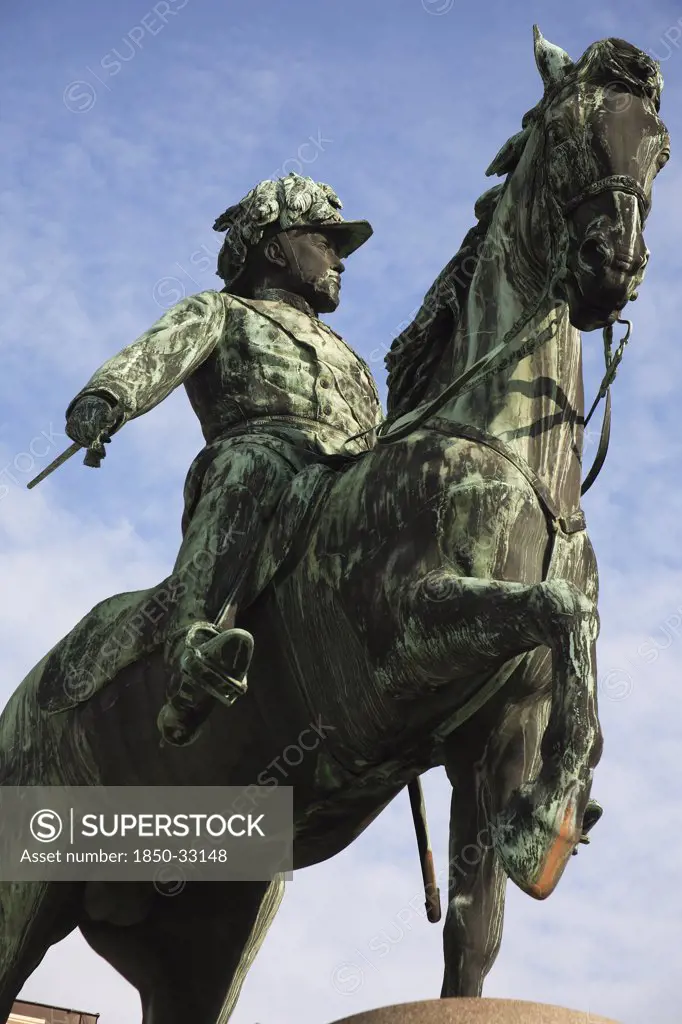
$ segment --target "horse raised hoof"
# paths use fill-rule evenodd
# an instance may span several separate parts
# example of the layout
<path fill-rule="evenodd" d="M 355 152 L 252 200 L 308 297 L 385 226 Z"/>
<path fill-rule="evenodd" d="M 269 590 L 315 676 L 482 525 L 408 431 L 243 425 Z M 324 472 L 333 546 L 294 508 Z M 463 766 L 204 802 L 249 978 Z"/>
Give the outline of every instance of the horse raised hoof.
<path fill-rule="evenodd" d="M 207 622 L 193 625 L 188 631 L 180 663 L 182 681 L 177 691 L 164 704 L 157 719 L 157 725 L 165 742 L 177 746 L 186 746 L 198 737 L 200 728 L 210 713 L 215 699 L 229 707 L 248 689 L 246 675 L 253 653 L 253 637 L 247 631 L 238 628 L 222 631 Z"/>
<path fill-rule="evenodd" d="M 571 856 L 584 835 L 584 816 L 580 811 L 579 784 L 573 783 L 560 797 L 550 793 L 545 800 L 537 800 L 535 786 L 531 784 L 522 787 L 513 794 L 505 811 L 499 815 L 494 826 L 495 846 L 508 877 L 526 893 L 536 899 L 544 900 L 554 891 Z"/>
<path fill-rule="evenodd" d="M 583 817 L 582 832 L 580 840 L 580 844 L 590 844 L 590 838 L 589 833 L 594 826 L 601 818 L 603 814 L 603 808 L 597 801 L 590 799 L 587 804 Z M 573 849 L 573 855 L 578 854 L 578 848 Z"/>

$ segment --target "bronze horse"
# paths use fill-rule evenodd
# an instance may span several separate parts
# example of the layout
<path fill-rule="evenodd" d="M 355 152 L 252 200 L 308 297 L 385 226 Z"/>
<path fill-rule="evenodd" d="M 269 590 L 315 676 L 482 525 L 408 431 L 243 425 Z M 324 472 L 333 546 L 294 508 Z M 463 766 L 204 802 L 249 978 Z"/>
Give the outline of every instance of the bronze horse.
<path fill-rule="evenodd" d="M 111 683 L 59 713 L 47 711 L 38 697 L 45 658 L 25 677 L 0 718 L 0 778 L 4 785 L 246 785 L 258 782 L 307 729 L 316 728 L 319 742 L 279 780 L 294 787 L 296 868 L 326 860 L 349 845 L 408 782 L 433 765 L 444 764 L 453 786 L 450 899 L 445 928 L 445 996 L 477 996 L 499 948 L 506 877 L 538 899 L 550 894 L 581 837 L 593 773 L 601 752 L 595 661 L 597 570 L 580 507 L 583 408 L 580 331 L 609 327 L 641 281 L 648 254 L 641 237 L 654 177 L 668 156 L 668 136 L 658 116 L 661 80 L 658 68 L 644 53 L 616 38 L 595 43 L 577 63 L 536 33 L 535 52 L 545 95 L 488 170 L 507 177 L 477 204 L 478 224 L 433 286 L 413 326 L 395 341 L 389 357 L 389 419 L 380 443 L 338 470 L 317 466 L 297 476 L 280 505 L 259 560 L 263 595 L 243 616 L 244 627 L 268 641 L 256 645 L 248 692 L 229 711 L 219 706 L 192 747 L 159 747 L 155 720 L 165 687 L 160 650 L 125 668 Z M 0 1016 L 8 1017 L 12 1001 L 51 945 L 79 926 L 87 942 L 140 991 L 144 1024 L 228 1021 L 245 975 L 280 902 L 283 883 L 190 883 L 172 899 L 150 884 L 1 883 Z"/>

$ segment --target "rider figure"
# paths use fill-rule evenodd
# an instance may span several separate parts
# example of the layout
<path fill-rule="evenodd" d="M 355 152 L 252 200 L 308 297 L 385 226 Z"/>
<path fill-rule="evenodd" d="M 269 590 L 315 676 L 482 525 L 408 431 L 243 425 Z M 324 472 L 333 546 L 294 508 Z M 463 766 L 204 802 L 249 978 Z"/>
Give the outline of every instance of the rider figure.
<path fill-rule="evenodd" d="M 181 745 L 191 741 L 212 707 L 212 694 L 230 704 L 244 688 L 253 647 L 252 635 L 235 626 L 235 615 L 258 596 L 249 590 L 249 565 L 282 493 L 295 474 L 309 464 L 360 453 L 374 443 L 373 430 L 383 419 L 373 375 L 365 363 L 318 315 L 337 309 L 342 261 L 369 238 L 373 230 L 366 221 L 344 221 L 338 211 L 342 204 L 329 186 L 292 173 L 276 181 L 264 180 L 216 220 L 214 229 L 228 232 L 218 259 L 218 274 L 226 285 L 222 291 L 208 290 L 181 300 L 136 341 L 102 365 L 68 406 L 66 432 L 84 447 L 109 439 L 124 423 L 151 410 L 183 382 L 207 443 L 191 465 L 184 488 L 183 540 L 173 572 L 181 575 L 165 633 L 164 655 L 168 671 L 167 699 L 157 721 L 165 742 Z M 203 559 L 201 573 L 181 572 L 197 552 L 210 553 L 210 565 Z M 365 431 L 360 440 L 346 440 Z"/>

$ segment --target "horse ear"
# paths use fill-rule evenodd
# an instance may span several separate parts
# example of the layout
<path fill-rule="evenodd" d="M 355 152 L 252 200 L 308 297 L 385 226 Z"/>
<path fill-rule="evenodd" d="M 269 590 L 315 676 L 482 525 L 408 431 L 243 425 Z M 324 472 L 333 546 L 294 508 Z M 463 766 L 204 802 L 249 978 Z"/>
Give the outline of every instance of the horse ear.
<path fill-rule="evenodd" d="M 529 136 L 530 132 L 529 126 L 510 138 L 502 147 L 485 172 L 486 176 L 499 175 L 503 175 L 509 173 L 514 170 L 520 158 Z"/>
<path fill-rule="evenodd" d="M 569 68 L 573 66 L 573 62 L 568 54 L 562 49 L 547 41 L 542 35 L 537 25 L 533 25 L 535 60 L 544 84 L 546 88 L 557 83 L 562 79 Z"/>

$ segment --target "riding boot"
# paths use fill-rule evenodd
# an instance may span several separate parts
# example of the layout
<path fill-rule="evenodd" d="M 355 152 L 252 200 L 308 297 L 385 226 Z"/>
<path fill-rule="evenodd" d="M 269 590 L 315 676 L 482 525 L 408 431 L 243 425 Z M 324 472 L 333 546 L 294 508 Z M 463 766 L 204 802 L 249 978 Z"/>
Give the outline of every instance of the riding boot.
<path fill-rule="evenodd" d="M 165 644 L 164 657 L 168 673 L 167 696 L 156 721 L 164 741 L 182 747 L 197 738 L 199 729 L 210 713 L 216 700 L 228 706 L 247 690 L 246 674 L 253 654 L 253 639 L 250 633 L 234 626 L 237 608 L 249 603 L 257 595 L 248 595 L 251 562 L 264 532 L 263 510 L 269 503 L 255 496 L 251 488 L 237 486 L 217 495 L 213 491 L 203 496 L 188 526 L 173 574 L 178 583 L 178 601 L 173 613 L 173 624 Z"/>
<path fill-rule="evenodd" d="M 182 746 L 189 744 L 198 737 L 200 728 L 210 714 L 215 699 L 229 707 L 247 690 L 247 671 L 253 654 L 253 637 L 245 629 L 233 628 L 222 631 L 209 622 L 197 622 L 175 637 L 175 643 L 168 648 L 167 659 L 179 669 L 180 680 L 173 692 L 169 694 L 157 717 L 157 724 L 164 740 L 171 745 Z"/>

